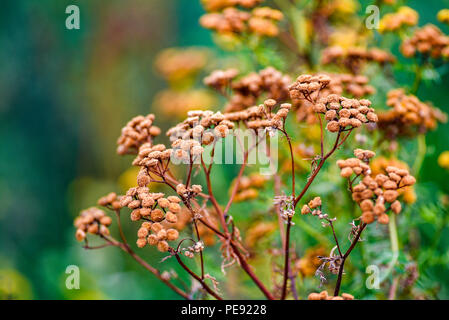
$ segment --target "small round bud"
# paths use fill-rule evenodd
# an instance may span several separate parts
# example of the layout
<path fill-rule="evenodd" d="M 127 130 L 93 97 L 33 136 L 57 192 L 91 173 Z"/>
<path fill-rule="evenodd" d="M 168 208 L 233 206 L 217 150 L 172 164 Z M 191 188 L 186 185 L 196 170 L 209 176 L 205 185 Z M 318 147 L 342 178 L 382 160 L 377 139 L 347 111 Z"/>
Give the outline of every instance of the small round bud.
<path fill-rule="evenodd" d="M 165 241 L 160 241 L 159 243 L 158 241 L 157 247 L 160 252 L 164 252 L 168 251 L 169 247 L 169 244 Z"/>
<path fill-rule="evenodd" d="M 176 240 L 179 236 L 179 232 L 177 230 L 173 229 L 168 229 L 167 232 L 167 240 L 172 241 Z"/>
<path fill-rule="evenodd" d="M 75 236 L 78 241 L 83 241 L 86 237 L 86 235 L 84 231 L 80 229 L 77 229 Z"/>
<path fill-rule="evenodd" d="M 147 240 L 144 238 L 138 238 L 136 242 L 137 246 L 140 248 L 146 247 L 144 246 L 147 244 Z"/>

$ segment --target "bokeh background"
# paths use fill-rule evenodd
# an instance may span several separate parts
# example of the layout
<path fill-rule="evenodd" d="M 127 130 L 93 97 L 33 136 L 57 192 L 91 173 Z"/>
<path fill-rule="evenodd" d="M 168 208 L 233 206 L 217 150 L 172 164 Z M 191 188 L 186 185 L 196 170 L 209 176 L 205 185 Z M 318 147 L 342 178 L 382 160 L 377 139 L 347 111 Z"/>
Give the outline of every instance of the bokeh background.
<path fill-rule="evenodd" d="M 133 116 L 150 112 L 154 95 L 167 84 L 154 70 L 154 57 L 161 49 L 174 46 L 213 46 L 210 33 L 199 26 L 198 19 L 204 11 L 198 1 L 194 0 L 39 0 L 3 0 L 0 14 L 0 298 L 45 299 L 160 299 L 177 298 L 174 294 L 118 250 L 111 248 L 95 252 L 83 250 L 74 238 L 73 219 L 81 209 L 93 205 L 98 197 L 110 191 L 123 192 L 130 184 L 135 173 L 128 171 L 130 159 L 118 157 L 115 152 L 115 142 L 123 125 Z M 429 288 L 438 287 L 438 298 L 449 298 L 449 275 L 448 264 L 449 230 L 446 217 L 440 216 L 441 210 L 433 208 L 420 215 L 422 229 L 418 235 L 433 245 L 427 255 L 439 258 L 426 267 L 424 281 L 430 282 Z M 425 206 L 443 192 L 449 193 L 448 171 L 437 164 L 439 155 L 449 148 L 449 126 L 445 125 L 427 136 L 429 146 L 421 175 L 418 206 Z M 434 85 L 425 85 L 419 92 L 421 100 L 429 99 L 448 113 L 448 82 L 447 74 Z M 407 2 L 420 13 L 420 26 L 427 21 L 434 22 L 437 10 L 449 5 L 448 1 L 416 1 Z M 65 7 L 71 4 L 79 5 L 81 13 L 81 30 L 65 29 Z M 67 290 L 65 286 L 67 265 L 78 265 L 81 269 L 81 290 Z M 158 267 L 160 257 L 146 254 L 146 258 Z M 170 125 L 170 119 L 165 119 L 162 127 Z M 435 230 L 436 219 L 443 227 Z"/>

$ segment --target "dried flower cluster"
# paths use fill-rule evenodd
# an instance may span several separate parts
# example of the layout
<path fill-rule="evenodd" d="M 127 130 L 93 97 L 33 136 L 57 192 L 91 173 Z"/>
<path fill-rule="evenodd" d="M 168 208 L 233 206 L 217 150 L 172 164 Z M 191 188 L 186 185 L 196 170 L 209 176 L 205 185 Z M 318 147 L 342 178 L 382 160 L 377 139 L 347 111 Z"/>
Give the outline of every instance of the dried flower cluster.
<path fill-rule="evenodd" d="M 280 196 L 276 196 L 273 201 L 274 205 L 279 207 L 280 216 L 287 224 L 292 219 L 295 214 L 295 211 L 294 200 L 291 196 L 281 195 Z"/>
<path fill-rule="evenodd" d="M 289 86 L 289 92 L 290 96 L 293 101 L 297 101 L 301 99 L 304 99 L 310 102 L 314 102 L 317 98 L 321 91 L 323 89 L 330 84 L 331 80 L 330 76 L 324 74 L 312 75 L 305 74 L 298 77 L 294 83 Z"/>
<path fill-rule="evenodd" d="M 112 219 L 106 215 L 104 211 L 95 207 L 92 207 L 82 211 L 79 216 L 75 219 L 74 224 L 77 229 L 75 236 L 78 241 L 83 241 L 86 237 L 86 233 L 95 234 L 106 236 L 110 234 L 108 227 L 112 223 Z"/>
<path fill-rule="evenodd" d="M 339 46 L 333 46 L 325 49 L 322 53 L 322 58 L 321 62 L 325 65 L 330 64 L 335 64 L 340 65 L 345 67 L 353 73 L 358 74 L 366 63 L 373 62 L 377 63 L 381 65 L 394 62 L 395 60 L 394 56 L 387 52 L 377 48 L 373 48 L 369 49 L 358 47 L 352 47 L 345 49 Z"/>
<path fill-rule="evenodd" d="M 283 15 L 280 11 L 267 7 L 262 7 L 256 8 L 249 12 L 238 9 L 234 7 L 227 7 L 221 12 L 208 13 L 202 16 L 199 23 L 205 28 L 213 30 L 220 34 L 233 34 L 252 33 L 262 36 L 273 37 L 278 35 L 279 30 L 277 24 L 277 22 L 283 19 Z"/>
<path fill-rule="evenodd" d="M 380 173 L 387 174 L 386 167 L 395 167 L 399 169 L 403 169 L 409 171 L 409 166 L 404 162 L 394 158 L 388 158 L 381 156 L 377 156 L 370 162 L 370 166 L 373 177 Z M 413 204 L 416 200 L 417 196 L 413 186 L 402 188 L 398 190 L 402 200 L 405 203 L 409 204 Z"/>
<path fill-rule="evenodd" d="M 357 157 L 344 160 L 336 161 L 341 171 L 341 176 L 345 178 L 350 182 L 353 200 L 358 203 L 362 211 L 362 221 L 368 224 L 372 223 L 376 220 L 382 224 L 387 224 L 390 220 L 386 213 L 390 210 L 396 214 L 400 213 L 402 209 L 401 203 L 397 199 L 399 195 L 398 189 L 414 185 L 416 181 L 414 177 L 410 175 L 407 170 L 390 166 L 386 168 L 387 175 L 380 173 L 373 177 L 369 163 L 370 159 L 376 154 L 369 150 L 356 149 L 353 154 Z M 363 177 L 359 183 L 352 188 L 352 184 L 357 177 Z M 385 205 L 390 204 L 388 208 Z M 352 181 L 353 174 L 355 177 Z"/>
<path fill-rule="evenodd" d="M 412 57 L 418 54 L 426 55 L 436 59 L 443 57 L 449 57 L 449 37 L 443 34 L 439 28 L 431 24 L 425 26 L 416 30 L 411 38 L 404 40 L 401 46 L 401 50 L 402 54 L 406 57 Z"/>
<path fill-rule="evenodd" d="M 189 163 L 195 160 L 199 159 L 204 150 L 202 145 L 209 145 L 220 138 L 224 138 L 229 134 L 230 130 L 234 128 L 235 124 L 227 119 L 221 112 L 214 112 L 207 110 L 205 111 L 199 110 L 188 112 L 188 118 L 174 127 L 170 128 L 166 133 L 172 142 L 173 154 L 175 158 L 185 163 Z"/>
<path fill-rule="evenodd" d="M 421 102 L 415 95 L 407 95 L 403 89 L 396 89 L 390 91 L 387 96 L 387 105 L 393 109 L 391 109 L 385 112 L 380 112 L 379 115 L 378 127 L 382 130 L 387 138 L 393 139 L 399 136 L 410 136 L 419 133 L 424 133 L 430 130 L 434 130 L 439 122 L 447 122 L 447 116 L 440 110 L 428 104 Z"/>
<path fill-rule="evenodd" d="M 280 105 L 276 113 L 272 112 L 278 103 L 273 99 L 264 100 L 264 103 L 258 106 L 251 107 L 242 111 L 224 113 L 226 120 L 237 123 L 242 122 L 249 129 L 264 129 L 269 132 L 273 132 L 278 129 L 282 130 L 284 121 L 288 113 L 291 108 L 291 104 L 285 103 Z"/>
<path fill-rule="evenodd" d="M 194 258 L 195 253 L 200 253 L 204 248 L 204 244 L 202 241 L 198 241 L 193 245 L 186 248 L 183 248 L 184 254 L 186 257 L 190 258 Z"/>
<path fill-rule="evenodd" d="M 418 144 L 418 156 L 413 166 L 398 160 L 402 137 L 424 138 L 424 134 L 446 120 L 446 115 L 429 103 L 422 102 L 416 96 L 421 81 L 431 79 L 425 71 L 441 60 L 427 59 L 449 57 L 449 38 L 435 26 L 428 25 L 416 30 L 411 38 L 402 43 L 401 50 L 404 56 L 421 58 L 407 61 L 405 68 L 390 52 L 373 46 L 385 32 L 393 40 L 417 24 L 419 16 L 412 8 L 399 6 L 397 11 L 384 15 L 380 23 L 380 33 L 365 32 L 364 21 L 358 17 L 358 3 L 354 0 L 319 1 L 301 5 L 298 1 L 275 1 L 286 13 L 267 7 L 259 7 L 263 0 L 201 0 L 207 13 L 200 18 L 201 26 L 214 31 L 213 42 L 227 50 L 235 50 L 236 54 L 225 59 L 214 55 L 219 70 L 211 71 L 207 65 L 212 55 L 207 49 L 179 48 L 164 50 L 156 59 L 155 66 L 170 88 L 156 96 L 153 106 L 182 120 L 165 132 L 171 144 L 156 144 L 155 139 L 162 131 L 154 125 L 155 116 L 151 114 L 134 118 L 124 127 L 118 140 L 118 154 L 136 154 L 132 164 L 133 184 L 124 195 L 109 194 L 99 199 L 98 205 L 116 213 L 119 241 L 110 235 L 108 228 L 112 221 L 100 208 L 88 208 L 75 221 L 77 239 L 85 242 L 85 248 L 92 249 L 107 246 L 119 247 L 185 299 L 210 297 L 222 299 L 218 281 L 207 272 L 214 272 L 207 264 L 216 259 L 223 272 L 232 265 L 242 269 L 267 299 L 299 299 L 308 295 L 308 300 L 353 300 L 354 296 L 347 293 L 340 294 L 343 277 L 357 269 L 344 266 L 359 241 L 370 240 L 372 233 L 361 233 L 373 223 L 387 225 L 395 258 L 399 241 L 391 213 L 400 214 L 404 203 L 410 204 L 416 201 L 414 186 L 419 169 L 425 154 L 421 139 Z M 170 259 L 195 280 L 193 287 L 174 280 L 169 272 L 161 272 L 139 257 L 127 241 L 120 216 L 129 212 L 132 221 L 138 221 L 136 247 L 148 249 L 147 245 L 164 253 L 163 261 Z M 230 176 L 217 173 L 216 151 L 221 150 L 220 139 L 238 141 L 245 157 L 237 176 L 230 177 L 228 195 L 215 180 Z M 375 146 L 377 153 L 389 155 L 375 158 L 376 152 L 351 146 L 355 156 L 336 162 L 352 198 L 340 197 L 333 189 L 324 191 L 323 186 L 334 185 L 331 175 L 338 168 L 332 167 L 325 175 L 326 163 L 335 153 L 348 151 L 344 146 L 352 141 L 362 147 Z M 281 138 L 278 153 L 264 150 L 263 156 L 278 161 L 279 169 L 268 177 L 253 172 L 261 168 L 250 163 L 250 152 L 258 153 L 264 139 L 274 143 L 277 132 Z M 326 291 L 309 293 L 310 285 L 298 288 L 297 277 L 317 276 L 321 283 L 327 282 L 326 270 L 337 277 L 332 296 Z M 386 92 L 398 80 L 396 70 L 417 70 L 411 95 L 403 89 L 391 90 L 386 97 L 387 110 L 381 111 Z M 389 263 L 382 289 L 393 276 L 389 296 L 402 289 L 401 275 L 390 272 L 401 262 L 396 259 Z M 259 276 L 260 265 L 266 263 L 265 253 L 269 255 L 272 283 L 267 286 Z M 244 130 L 259 137 L 257 141 L 242 142 L 236 131 Z M 309 218 L 322 225 L 330 233 L 324 237 L 307 223 Z M 101 246 L 89 247 L 90 232 L 104 242 Z M 310 249 L 297 239 L 309 239 L 320 244 Z M 356 204 L 361 210 L 355 220 L 347 210 Z M 346 225 L 345 242 L 339 240 L 339 234 Z M 439 20 L 447 21 L 448 12 L 439 12 Z M 293 78 L 295 70 L 312 73 Z M 186 258 L 197 258 L 194 263 L 183 263 Z M 346 215 L 353 221 L 339 224 Z M 384 4 L 395 4 L 395 0 L 383 0 Z M 205 181 L 205 191 L 196 181 Z M 305 232 L 298 235 L 296 224 Z M 223 100 L 222 109 L 214 108 Z M 441 165 L 449 161 L 442 156 Z M 297 118 L 287 117 L 292 111 Z M 217 248 L 216 256 L 209 255 Z M 233 271 L 228 277 L 238 276 Z"/>
<path fill-rule="evenodd" d="M 97 203 L 100 207 L 101 206 L 108 208 L 112 208 L 113 210 L 117 210 L 121 208 L 120 202 L 120 198 L 118 197 L 117 197 L 116 193 L 112 192 L 108 194 L 107 195 L 100 198 Z"/>
<path fill-rule="evenodd" d="M 118 146 L 117 153 L 121 155 L 132 153 L 136 153 L 139 149 L 141 145 L 148 142 L 151 143 L 154 137 L 160 135 L 161 131 L 159 127 L 152 125 L 155 118 L 154 114 L 150 114 L 146 116 L 139 116 L 135 117 L 127 123 L 125 127 L 122 129 L 121 134 L 117 141 Z"/>
<path fill-rule="evenodd" d="M 370 95 L 375 94 L 376 90 L 373 86 L 369 85 L 369 78 L 363 75 L 341 74 L 329 74 L 331 81 L 329 85 L 323 90 L 322 95 L 337 94 L 341 95 L 343 93 L 354 97 L 355 98 L 361 98 Z"/>
<path fill-rule="evenodd" d="M 148 188 L 144 186 L 129 188 L 125 196 L 121 197 L 120 202 L 121 206 L 133 209 L 130 215 L 131 221 L 136 221 L 145 220 L 137 234 L 138 235 L 137 246 L 143 247 L 148 244 L 157 246 L 158 250 L 163 252 L 167 251 L 169 247 L 167 241 L 172 241 L 178 239 L 178 231 L 175 229 L 166 229 L 162 223 L 174 224 L 178 221 L 176 214 L 180 212 L 181 208 L 179 203 L 181 199 L 175 196 L 171 196 L 165 197 L 165 193 L 150 193 Z"/>
<path fill-rule="evenodd" d="M 359 99 L 375 93 L 376 92 L 375 88 L 370 85 L 367 77 L 362 75 L 342 74 L 320 74 L 313 77 L 322 77 L 326 76 L 330 77 L 330 84 L 323 84 L 323 87 L 318 91 L 311 95 L 311 99 L 300 99 L 304 97 L 299 90 L 291 92 L 293 103 L 296 109 L 296 114 L 298 122 L 305 122 L 308 124 L 315 124 L 318 120 L 314 108 L 316 98 L 319 94 L 321 98 L 332 94 L 341 95 L 345 94 Z M 296 87 L 300 84 L 297 82 Z"/>
<path fill-rule="evenodd" d="M 354 300 L 354 296 L 353 296 L 350 294 L 346 293 L 342 293 L 342 295 L 340 296 L 330 296 L 327 291 L 323 291 L 319 293 L 313 293 L 309 294 L 308 299 L 309 300 Z"/>
<path fill-rule="evenodd" d="M 336 132 L 348 129 L 360 127 L 362 124 L 375 123 L 379 120 L 374 109 L 370 107 L 372 103 L 368 100 L 364 99 L 361 100 L 345 98 L 337 95 L 330 95 L 321 99 L 320 102 L 314 105 L 314 112 L 325 114 L 325 120 L 328 121 L 326 128 L 331 132 Z"/>
<path fill-rule="evenodd" d="M 158 165 L 163 165 L 164 160 L 168 162 L 171 157 L 173 150 L 171 149 L 166 149 L 165 145 L 161 144 L 153 145 L 150 143 L 146 143 L 140 146 L 138 154 L 134 160 L 132 164 L 136 166 L 142 166 L 138 176 L 138 182 L 139 186 L 144 187 L 150 182 L 151 178 L 149 172 L 159 169 Z"/>
<path fill-rule="evenodd" d="M 179 233 L 176 229 L 172 228 L 165 229 L 163 225 L 157 222 L 151 223 L 153 222 L 146 221 L 142 223 L 142 224 L 137 233 L 138 238 L 136 242 L 138 247 L 141 248 L 145 247 L 148 243 L 151 246 L 156 246 L 160 252 L 165 252 L 169 250 L 169 245 L 167 241 L 174 241 L 179 237 Z"/>
<path fill-rule="evenodd" d="M 202 192 L 202 188 L 201 185 L 193 185 L 190 187 L 188 187 L 183 184 L 178 184 L 176 187 L 176 191 L 178 195 L 180 195 L 183 199 L 187 199 L 195 197 L 198 194 Z"/>
<path fill-rule="evenodd" d="M 257 104 L 257 100 L 261 97 L 269 99 L 274 99 L 280 102 L 285 101 L 288 97 L 288 87 L 291 82 L 291 78 L 272 67 L 268 67 L 261 70 L 257 73 L 251 73 L 236 80 L 235 79 L 238 74 L 237 70 L 233 69 L 215 71 L 204 80 L 205 84 L 215 89 L 224 95 L 228 95 L 226 91 L 231 90 L 232 94 L 230 95 L 229 100 L 223 111 L 230 112 L 240 111 Z"/>
<path fill-rule="evenodd" d="M 239 72 L 237 69 L 228 69 L 226 70 L 215 70 L 208 76 L 204 78 L 204 84 L 215 89 L 220 91 L 221 92 L 225 92 L 227 88 L 231 85 L 233 79 L 238 76 Z"/>

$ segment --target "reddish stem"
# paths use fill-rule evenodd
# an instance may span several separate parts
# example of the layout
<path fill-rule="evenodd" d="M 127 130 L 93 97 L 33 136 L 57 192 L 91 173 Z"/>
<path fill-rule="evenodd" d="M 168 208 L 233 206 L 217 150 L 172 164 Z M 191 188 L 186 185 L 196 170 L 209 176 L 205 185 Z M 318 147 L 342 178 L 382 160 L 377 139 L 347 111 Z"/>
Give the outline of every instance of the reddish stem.
<path fill-rule="evenodd" d="M 338 296 L 340 290 L 343 273 L 344 265 L 346 260 L 358 242 L 361 235 L 361 234 L 367 225 L 368 224 L 362 223 L 359 228 L 360 228 L 359 231 L 353 241 L 352 241 L 351 245 L 344 255 L 343 255 L 339 270 L 336 286 L 334 292 L 334 296 Z"/>
<path fill-rule="evenodd" d="M 206 291 L 218 300 L 223 300 L 220 296 L 205 283 L 203 279 L 193 272 L 189 267 L 184 264 L 180 257 L 178 253 L 172 249 L 172 253 L 176 258 L 178 262 L 184 270 L 185 270 L 193 277 L 199 282 Z"/>

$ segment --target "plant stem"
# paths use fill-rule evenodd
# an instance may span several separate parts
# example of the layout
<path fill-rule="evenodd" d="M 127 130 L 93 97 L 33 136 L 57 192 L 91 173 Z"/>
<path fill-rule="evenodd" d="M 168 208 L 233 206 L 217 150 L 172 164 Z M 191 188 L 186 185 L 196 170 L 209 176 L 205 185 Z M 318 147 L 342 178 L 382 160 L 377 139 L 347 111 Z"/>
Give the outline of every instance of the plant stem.
<path fill-rule="evenodd" d="M 312 183 L 321 169 L 324 163 L 335 151 L 339 145 L 339 140 L 341 135 L 341 131 L 339 131 L 334 145 L 332 149 L 322 158 L 318 166 L 313 172 L 311 176 L 303 189 L 296 199 L 295 198 L 294 205 L 296 208 L 297 204 L 305 194 Z M 345 139 L 349 136 L 347 135 L 342 141 L 347 140 Z"/>
<path fill-rule="evenodd" d="M 268 300 L 274 300 L 274 297 L 255 274 L 252 270 L 251 267 L 241 253 L 239 249 L 232 239 L 228 229 L 228 227 L 224 219 L 224 214 L 215 198 L 212 188 L 210 177 L 210 168 L 208 171 L 205 164 L 202 160 L 202 165 L 205 173 L 208 190 L 210 199 L 215 209 L 217 214 L 220 218 L 221 223 L 224 230 L 224 234 L 220 232 L 202 220 L 199 220 L 208 227 L 223 239 L 222 241 L 229 241 L 231 248 L 238 258 L 240 265 L 244 271 L 248 274 L 253 281 L 259 288 Z M 242 168 L 244 169 L 243 163 L 240 170 L 243 174 Z M 247 159 L 247 153 L 244 158 Z M 246 163 L 246 160 L 243 161 Z M 230 206 L 229 204 L 228 210 Z"/>
<path fill-rule="evenodd" d="M 411 89 L 411 93 L 415 95 L 417 94 L 418 90 L 422 80 L 422 72 L 424 65 L 424 63 L 418 63 L 416 66 L 415 80 Z"/>
<path fill-rule="evenodd" d="M 396 221 L 396 216 L 394 215 L 390 218 L 389 223 L 389 231 L 390 239 L 392 254 L 392 258 L 385 272 L 379 281 L 379 284 L 386 280 L 393 270 L 398 260 L 399 254 L 399 244 L 397 232 Z"/>
<path fill-rule="evenodd" d="M 290 255 L 290 234 L 292 217 L 289 217 L 287 221 L 286 240 L 285 239 L 284 254 L 285 258 L 284 265 L 284 274 L 283 287 L 281 296 L 281 300 L 285 300 L 287 292 L 287 287 L 289 276 L 291 271 L 289 253 Z M 291 194 L 292 199 L 295 199 L 295 166 L 294 155 L 290 137 L 285 130 L 279 130 L 284 133 L 284 134 L 287 139 L 290 153 L 291 161 L 292 188 L 292 196 Z M 290 285 L 294 286 L 294 282 Z"/>
<path fill-rule="evenodd" d="M 359 227 L 359 231 L 356 236 L 353 240 L 350 247 L 349 248 L 345 253 L 342 258 L 342 259 L 339 270 L 336 286 L 334 292 L 334 296 L 338 296 L 340 290 L 342 279 L 344 267 L 345 262 L 348 257 L 358 242 L 361 235 L 361 234 L 367 225 L 367 224 L 362 223 Z"/>
<path fill-rule="evenodd" d="M 415 161 L 413 165 L 413 172 L 416 177 L 418 175 L 424 161 L 426 154 L 427 147 L 425 134 L 419 134 L 417 138 L 418 148 L 417 155 L 415 159 Z"/>
<path fill-rule="evenodd" d="M 172 249 L 172 253 L 176 258 L 178 262 L 184 270 L 185 270 L 200 283 L 205 290 L 214 297 L 218 300 L 222 300 L 222 298 L 204 282 L 204 280 L 193 272 L 189 267 L 185 265 L 181 258 L 180 258 L 178 253 Z"/>
<path fill-rule="evenodd" d="M 292 218 L 290 216 L 287 221 L 286 242 L 284 250 L 284 258 L 285 256 L 284 265 L 283 285 L 282 289 L 281 300 L 283 300 L 286 298 L 287 290 L 288 278 L 289 280 L 290 266 L 289 254 L 290 250 L 290 238 L 291 222 Z"/>
<path fill-rule="evenodd" d="M 160 280 L 165 283 L 168 287 L 181 296 L 189 301 L 191 299 L 190 295 L 171 283 L 170 281 L 162 277 L 161 272 L 149 264 L 145 261 L 139 256 L 126 244 L 120 242 L 110 237 L 103 237 L 110 245 L 115 246 L 121 248 L 125 252 L 129 254 L 132 258 L 146 269 L 153 274 Z"/>

